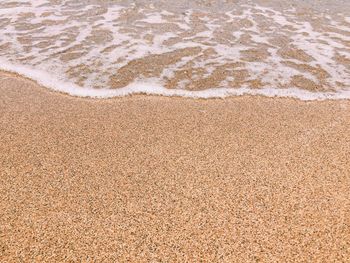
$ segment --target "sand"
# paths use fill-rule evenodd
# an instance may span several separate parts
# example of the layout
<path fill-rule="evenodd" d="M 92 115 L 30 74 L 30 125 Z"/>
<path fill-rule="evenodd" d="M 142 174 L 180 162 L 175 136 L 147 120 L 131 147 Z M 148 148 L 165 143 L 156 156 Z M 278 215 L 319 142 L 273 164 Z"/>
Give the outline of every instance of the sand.
<path fill-rule="evenodd" d="M 105 100 L 83 99 L 52 92 L 30 81 L 8 73 L 0 73 L 0 262 L 261 262 L 350 262 L 350 101 L 304 102 L 287 98 L 241 97 L 224 99 L 200 100 L 151 96 L 135 96 Z"/>

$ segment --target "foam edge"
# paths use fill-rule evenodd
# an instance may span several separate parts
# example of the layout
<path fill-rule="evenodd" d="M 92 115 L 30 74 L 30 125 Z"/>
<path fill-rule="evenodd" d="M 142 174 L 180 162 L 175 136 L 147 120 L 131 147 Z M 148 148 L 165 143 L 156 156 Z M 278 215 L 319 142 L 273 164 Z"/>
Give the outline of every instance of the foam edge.
<path fill-rule="evenodd" d="M 167 96 L 172 96 L 201 99 L 222 98 L 247 95 L 258 96 L 273 97 L 292 98 L 304 101 L 323 100 L 346 100 L 350 99 L 350 90 L 341 90 L 337 92 L 313 92 L 293 87 L 288 89 L 266 88 L 261 89 L 239 88 L 214 88 L 197 91 L 193 91 L 177 89 L 167 89 L 155 82 L 136 81 L 123 88 L 115 89 L 97 89 L 85 87 L 81 87 L 73 83 L 62 81 L 46 72 L 38 69 L 34 69 L 23 65 L 16 65 L 2 59 L 0 59 L 0 70 L 16 73 L 35 81 L 40 85 L 56 91 L 74 96 L 94 98 L 106 98 L 121 97 L 136 94 L 141 94 Z"/>

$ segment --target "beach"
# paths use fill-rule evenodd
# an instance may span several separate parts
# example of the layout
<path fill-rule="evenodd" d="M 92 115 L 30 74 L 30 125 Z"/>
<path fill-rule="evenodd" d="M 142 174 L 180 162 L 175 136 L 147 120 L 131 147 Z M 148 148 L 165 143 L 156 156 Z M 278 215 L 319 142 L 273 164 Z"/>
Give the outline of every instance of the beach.
<path fill-rule="evenodd" d="M 350 103 L 346 100 L 304 101 L 288 98 L 269 98 L 258 96 L 241 96 L 222 99 L 198 99 L 137 95 L 102 100 L 73 97 L 41 87 L 34 82 L 11 73 L 0 72 L 0 262 L 347 262 L 350 258 Z"/>

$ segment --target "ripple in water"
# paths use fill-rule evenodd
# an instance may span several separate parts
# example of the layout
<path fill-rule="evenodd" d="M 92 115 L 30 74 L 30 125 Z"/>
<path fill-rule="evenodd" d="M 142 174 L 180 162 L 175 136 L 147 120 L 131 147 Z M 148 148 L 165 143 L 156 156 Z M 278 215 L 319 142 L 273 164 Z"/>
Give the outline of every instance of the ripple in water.
<path fill-rule="evenodd" d="M 312 8 L 300 7 L 296 4 L 260 5 L 257 0 L 242 4 L 238 1 L 226 1 L 224 6 L 218 1 L 194 1 L 178 2 L 178 6 L 169 6 L 163 1 L 139 1 L 132 3 L 105 1 L 74 1 L 35 0 L 9 1 L 0 1 L 0 68 L 15 71 L 33 78 L 45 85 L 74 95 L 103 97 L 118 96 L 137 92 L 198 97 L 217 97 L 247 93 L 271 96 L 291 96 L 303 99 L 350 98 L 350 17 L 348 12 L 322 11 Z"/>

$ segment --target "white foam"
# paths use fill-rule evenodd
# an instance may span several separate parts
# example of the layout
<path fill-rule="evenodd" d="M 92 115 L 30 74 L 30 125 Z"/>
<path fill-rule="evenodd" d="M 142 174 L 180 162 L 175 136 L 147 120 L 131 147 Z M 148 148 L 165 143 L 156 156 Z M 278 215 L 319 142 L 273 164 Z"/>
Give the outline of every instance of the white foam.
<path fill-rule="evenodd" d="M 161 14 L 157 13 L 159 14 L 155 13 L 157 14 L 153 14 L 141 20 L 140 21 L 140 22 L 144 22 L 154 24 L 160 24 L 168 22 L 162 18 Z"/>
<path fill-rule="evenodd" d="M 192 98 L 201 98 L 205 99 L 214 98 L 224 98 L 232 96 L 255 95 L 259 95 L 269 97 L 282 97 L 293 98 L 305 101 L 320 100 L 329 100 L 350 99 L 350 90 L 345 91 L 345 90 L 334 92 L 312 92 L 295 88 L 284 89 L 276 88 L 264 88 L 260 89 L 240 88 L 214 88 L 198 91 L 194 91 L 179 89 L 168 89 L 159 84 L 157 79 L 149 79 L 145 81 L 137 81 L 123 88 L 117 89 L 103 89 L 83 88 L 74 84 L 63 81 L 43 71 L 20 65 L 12 64 L 0 58 L 0 69 L 5 71 L 17 73 L 25 77 L 27 77 L 35 81 L 39 84 L 56 91 L 79 97 L 102 98 L 121 97 L 134 94 L 140 94 L 183 97 Z"/>
<path fill-rule="evenodd" d="M 45 0 L 24 0 L 15 2 L 9 7 L 1 6 L 7 1 L 0 1 L 0 57 L 4 61 L 0 67 L 17 72 L 36 80 L 43 85 L 72 95 L 98 97 L 122 96 L 122 94 L 145 93 L 170 96 L 217 97 L 236 95 L 243 93 L 270 96 L 283 96 L 315 98 L 339 98 L 348 92 L 341 89 L 350 90 L 350 72 L 346 65 L 339 64 L 333 55 L 338 54 L 350 57 L 346 44 L 350 39 L 346 32 L 331 30 L 325 25 L 326 31 L 320 31 L 291 11 L 282 12 L 252 4 L 240 5 L 237 10 L 225 11 L 225 13 L 203 12 L 199 14 L 189 9 L 184 12 L 175 13 L 169 10 L 161 10 L 155 5 L 140 7 L 135 4 L 124 6 L 92 0 L 82 5 L 79 1 L 69 0 L 54 4 Z M 168 78 L 174 77 L 176 72 L 189 67 L 202 73 L 194 73 L 191 80 L 198 80 L 209 76 L 219 67 L 236 61 L 244 65 L 238 69 L 247 71 L 247 80 L 259 80 L 267 84 L 257 91 L 243 85 L 241 89 L 232 89 L 228 86 L 230 81 L 234 82 L 233 74 L 224 79 L 218 87 L 199 92 L 184 90 L 190 79 L 181 79 L 174 90 L 167 90 L 161 85 Z M 139 81 L 117 90 L 109 89 L 110 79 L 115 76 L 120 68 L 135 60 L 141 59 L 151 55 L 159 55 L 185 48 L 199 48 L 201 52 L 184 56 L 181 60 L 162 68 L 158 80 L 141 79 L 143 75 L 136 75 Z M 323 88 L 337 91 L 333 93 L 308 93 L 299 89 L 272 89 L 267 87 L 289 87 L 293 76 L 300 75 L 319 84 L 319 77 L 312 72 L 288 66 L 278 52 L 280 48 L 270 43 L 275 34 L 279 34 L 291 40 L 291 44 L 314 58 L 306 64 L 313 67 L 320 67 L 331 75 L 324 80 Z M 244 51 L 258 49 L 263 50 L 268 45 L 268 57 L 255 61 L 244 60 Z M 230 25 L 237 23 L 243 19 L 248 19 L 253 25 L 229 31 Z M 109 31 L 105 40 L 96 41 L 96 34 L 103 31 Z M 287 60 L 298 65 L 305 63 L 291 58 Z M 267 24 L 271 30 L 265 30 L 260 27 L 260 23 Z M 250 37 L 250 43 L 241 44 L 242 39 Z M 11 19 L 11 23 L 1 26 L 6 19 Z M 334 29 L 340 24 L 333 21 Z M 47 19 L 55 23 L 44 23 Z M 348 21 L 348 17 L 344 17 L 344 21 Z M 293 26 L 288 28 L 283 25 Z"/>

